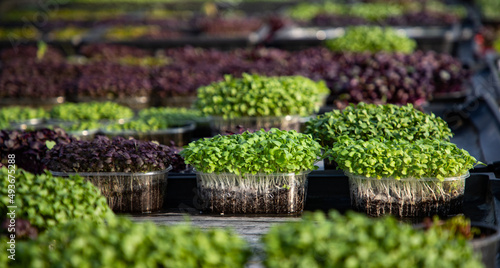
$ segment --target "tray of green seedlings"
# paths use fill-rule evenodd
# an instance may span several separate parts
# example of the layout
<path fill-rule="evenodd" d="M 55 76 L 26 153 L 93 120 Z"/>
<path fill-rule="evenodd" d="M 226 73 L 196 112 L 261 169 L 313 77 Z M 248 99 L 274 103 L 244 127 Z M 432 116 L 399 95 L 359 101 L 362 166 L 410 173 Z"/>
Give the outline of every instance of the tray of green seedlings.
<path fill-rule="evenodd" d="M 366 25 L 394 27 L 398 32 L 416 40 L 420 48 L 426 50 L 435 50 L 445 52 L 450 52 L 452 43 L 461 35 L 460 20 L 466 13 L 466 9 L 459 6 L 450 7 L 436 1 L 430 1 L 424 6 L 414 3 L 409 4 L 399 3 L 380 3 L 375 1 L 371 3 L 342 4 L 329 2 L 321 3 L 302 3 L 284 11 L 284 15 L 290 17 L 294 22 L 278 30 L 273 37 L 273 43 L 284 46 L 288 41 L 297 44 L 304 42 L 319 44 L 323 40 L 337 38 L 343 35 L 346 27 Z"/>
<path fill-rule="evenodd" d="M 122 124 L 118 123 L 110 124 L 102 129 L 102 133 L 109 137 L 114 137 L 119 136 L 128 138 L 132 137 L 139 140 L 152 141 L 158 141 L 160 144 L 169 145 L 175 144 L 177 146 L 182 146 L 188 143 L 191 139 L 193 131 L 196 127 L 196 123 L 192 121 L 180 120 L 177 118 L 172 118 L 166 117 L 160 113 L 144 113 L 133 119 Z"/>
<path fill-rule="evenodd" d="M 109 124 L 123 124 L 134 116 L 133 110 L 129 108 L 113 102 L 90 102 L 88 103 L 68 103 L 55 106 L 50 112 L 50 118 L 49 125 L 55 126 L 59 126 L 66 130 L 70 134 L 82 139 L 92 139 L 97 132 Z"/>
<path fill-rule="evenodd" d="M 49 117 L 49 113 L 45 110 L 41 108 L 35 108 L 19 106 L 12 106 L 10 107 L 5 107 L 0 109 L 0 129 L 20 129 L 24 130 L 31 129 L 36 129 L 44 127 Z"/>
<path fill-rule="evenodd" d="M 479 0 L 475 2 L 477 2 L 477 6 L 481 15 L 481 19 L 483 23 L 490 24 L 495 24 L 500 25 L 500 15 L 498 11 L 499 9 L 500 11 L 500 3 L 499 1 L 491 0 Z"/>
<path fill-rule="evenodd" d="M 86 37 L 90 33 L 91 29 L 86 27 L 82 27 L 69 25 L 68 26 L 61 28 L 54 29 L 47 33 L 46 38 L 46 42 L 51 43 L 60 43 L 58 44 L 66 43 L 70 43 L 74 45 L 80 44 Z"/>
<path fill-rule="evenodd" d="M 202 114 L 200 110 L 194 109 L 181 108 L 173 107 L 154 107 L 139 111 L 139 117 L 145 117 L 153 115 L 163 116 L 168 119 L 172 121 L 183 122 L 193 122 L 196 124 L 196 128 L 193 133 L 193 138 L 199 138 L 211 136 L 212 134 L 210 122 L 210 117 Z"/>
<path fill-rule="evenodd" d="M 90 42 L 101 42 L 130 45 L 152 48 L 158 48 L 187 45 L 208 47 L 219 46 L 244 46 L 258 43 L 264 40 L 270 32 L 270 27 L 261 18 L 257 17 L 221 16 L 214 17 L 196 14 L 187 19 L 151 19 L 147 18 L 136 22 L 129 22 L 125 24 L 112 24 L 101 27 L 92 32 L 88 40 Z"/>
<path fill-rule="evenodd" d="M 42 38 L 42 32 L 34 26 L 20 27 L 4 27 L 0 26 L 0 46 L 5 47 L 15 45 L 30 43 L 34 43 Z"/>

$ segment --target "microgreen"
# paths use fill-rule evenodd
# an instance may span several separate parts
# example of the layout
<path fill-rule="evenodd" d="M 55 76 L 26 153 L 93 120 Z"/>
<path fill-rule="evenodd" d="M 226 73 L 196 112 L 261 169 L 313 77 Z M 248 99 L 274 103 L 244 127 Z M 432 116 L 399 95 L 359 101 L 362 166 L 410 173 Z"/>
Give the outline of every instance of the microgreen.
<path fill-rule="evenodd" d="M 40 108 L 35 108 L 16 106 L 9 107 L 5 107 L 0 109 L 0 129 L 5 129 L 9 127 L 11 123 L 13 123 L 31 119 L 44 119 L 49 117 L 49 115 L 44 109 Z"/>
<path fill-rule="evenodd" d="M 153 108 L 144 109 L 139 112 L 139 117 L 143 118 L 147 118 L 151 116 L 162 116 L 167 118 L 172 121 L 186 121 L 201 122 L 205 122 L 209 119 L 207 117 L 202 115 L 201 111 L 196 109 L 179 108 L 171 107 L 151 107 Z"/>
<path fill-rule="evenodd" d="M 229 230 L 217 229 L 210 229 L 206 230 L 187 224 L 175 226 L 159 226 L 151 222 L 141 223 L 134 223 L 126 218 L 116 218 L 103 223 L 92 221 L 74 221 L 64 225 L 59 228 L 50 230 L 36 240 L 17 243 L 16 262 L 9 262 L 9 267 L 49 267 L 57 264 L 63 267 L 167 267 L 178 268 L 219 267 L 223 268 L 236 267 L 244 267 L 250 256 L 251 251 L 246 241 Z"/>
<path fill-rule="evenodd" d="M 468 152 L 447 141 L 427 139 L 417 140 L 413 142 L 403 141 L 394 141 L 386 140 L 382 137 L 377 137 L 370 140 L 355 140 L 348 136 L 344 136 L 339 138 L 338 142 L 329 150 L 330 158 L 338 163 L 338 168 L 346 171 L 352 174 L 375 178 L 380 178 L 384 177 L 397 179 L 404 178 L 436 178 L 442 180 L 447 177 L 452 177 L 464 175 L 478 163 L 474 157 L 470 156 Z"/>
<path fill-rule="evenodd" d="M 284 131 L 277 129 L 272 129 L 267 132 L 262 130 L 251 133 L 247 131 L 241 134 L 237 134 L 224 136 L 218 135 L 211 138 L 205 138 L 189 143 L 180 153 L 185 159 L 186 163 L 192 165 L 197 171 L 207 173 L 218 173 L 249 174 L 264 173 L 268 174 L 273 173 L 296 173 L 304 171 L 316 169 L 314 164 L 321 156 L 321 146 L 309 136 L 295 131 Z"/>
<path fill-rule="evenodd" d="M 204 123 L 208 123 L 208 118 L 200 114 L 202 113 L 198 110 L 182 108 L 158 107 L 154 107 L 152 108 L 144 109 L 139 112 L 139 116 L 123 124 L 119 123 L 111 124 L 105 127 L 105 130 L 109 132 L 132 131 L 143 133 L 151 132 L 152 131 L 165 130 L 169 128 L 182 127 L 191 122 Z"/>
<path fill-rule="evenodd" d="M 198 89 L 198 98 L 195 104 L 205 115 L 217 115 L 226 118 L 234 118 L 248 116 L 255 117 L 296 115 L 309 116 L 319 109 L 318 105 L 321 101 L 321 95 L 328 94 L 329 90 L 323 81 L 315 82 L 307 78 L 299 76 L 265 77 L 267 76 L 243 74 L 242 78 L 235 78 L 229 74 L 225 76 L 224 81 L 216 82 Z"/>
<path fill-rule="evenodd" d="M 471 247 L 463 238 L 458 238 L 447 232 L 438 232 L 431 230 L 426 233 L 421 230 L 417 230 L 410 225 L 401 223 L 393 217 L 388 217 L 376 219 L 348 211 L 345 216 L 333 210 L 327 217 L 321 212 L 305 214 L 302 220 L 274 226 L 263 238 L 265 255 L 264 265 L 268 268 L 315 267 L 441 267 L 484 267 L 480 260 Z"/>
<path fill-rule="evenodd" d="M 333 51 L 350 52 L 380 52 L 378 51 L 411 53 L 416 49 L 416 42 L 412 39 L 400 34 L 392 28 L 384 28 L 376 26 L 354 26 L 346 28 L 348 29 L 344 36 L 334 39 L 326 41 L 326 46 Z"/>
<path fill-rule="evenodd" d="M 72 142 L 72 138 L 61 128 L 54 128 L 53 130 L 47 129 L 43 129 L 32 131 L 10 130 L 12 131 L 4 130 L 0 131 L 0 158 L 2 163 L 7 164 L 8 154 L 16 154 L 16 164 L 21 168 L 33 173 L 39 174 L 43 172 L 45 166 L 42 162 L 46 155 L 48 150 L 46 143 L 47 141 L 51 141 L 57 144 L 66 144 Z"/>
<path fill-rule="evenodd" d="M 306 123 L 306 132 L 312 135 L 322 146 L 327 148 L 335 145 L 339 137 L 346 135 L 354 139 L 367 140 L 372 138 L 381 137 L 387 140 L 404 141 L 413 141 L 430 138 L 441 140 L 448 140 L 453 135 L 446 122 L 433 114 L 426 114 L 413 108 L 411 104 L 404 106 L 399 106 L 390 104 L 382 105 L 360 103 L 357 105 L 352 104 L 343 110 L 334 110 L 318 116 Z"/>
<path fill-rule="evenodd" d="M 48 152 L 44 162 L 49 170 L 63 172 L 142 172 L 159 171 L 168 168 L 172 163 L 173 167 L 183 160 L 167 146 L 157 144 L 152 142 L 140 141 L 132 139 L 127 140 L 121 137 L 117 137 L 111 140 L 104 136 L 99 136 L 91 141 L 76 141 L 69 144 L 61 145 L 57 145 Z"/>
<path fill-rule="evenodd" d="M 433 228 L 438 232 L 449 232 L 456 236 L 462 237 L 468 240 L 472 240 L 472 239 L 481 235 L 481 231 L 478 227 L 473 227 L 470 219 L 463 215 L 458 215 L 445 220 L 440 220 L 439 216 L 435 215 L 432 219 L 428 218 L 424 219 L 423 225 L 425 229 Z"/>
<path fill-rule="evenodd" d="M 73 219 L 77 219 L 81 222 L 90 221 L 101 221 L 113 215 L 106 202 L 106 198 L 102 197 L 98 189 L 91 183 L 78 176 L 72 176 L 69 178 L 54 177 L 49 171 L 43 174 L 37 175 L 32 174 L 17 168 L 15 174 L 11 174 L 10 170 L 5 167 L 0 169 L 0 174 L 2 178 L 0 181 L 0 210 L 2 219 L 6 216 L 9 210 L 8 206 L 17 206 L 16 213 L 16 217 L 28 220 L 34 226 L 40 230 L 44 230 L 69 221 Z M 15 177 L 15 204 L 10 203 L 9 192 L 9 186 L 11 176 Z"/>
<path fill-rule="evenodd" d="M 44 41 L 39 41 L 38 44 L 37 59 L 42 61 L 46 53 L 48 48 L 47 43 L 43 42 Z"/>
<path fill-rule="evenodd" d="M 45 143 L 46 146 L 48 150 L 52 149 L 56 144 L 56 142 L 47 140 Z"/>
<path fill-rule="evenodd" d="M 130 108 L 123 106 L 113 102 L 91 102 L 87 103 L 67 103 L 55 106 L 50 112 L 51 118 L 56 119 L 71 121 L 76 121 L 80 120 L 85 121 L 108 120 L 119 119 L 127 119 L 133 117 L 134 113 Z"/>

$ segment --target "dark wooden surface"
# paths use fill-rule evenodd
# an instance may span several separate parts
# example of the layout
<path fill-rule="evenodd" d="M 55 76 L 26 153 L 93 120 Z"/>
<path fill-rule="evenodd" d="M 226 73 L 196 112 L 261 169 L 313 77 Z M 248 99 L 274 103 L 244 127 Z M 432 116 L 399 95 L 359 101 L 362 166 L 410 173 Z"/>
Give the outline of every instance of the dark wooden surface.
<path fill-rule="evenodd" d="M 259 268 L 263 267 L 261 261 L 262 257 L 262 245 L 260 241 L 261 236 L 268 232 L 270 227 L 277 224 L 286 222 L 299 220 L 300 216 L 289 216 L 285 215 L 279 216 L 231 216 L 209 215 L 191 215 L 187 213 L 168 212 L 162 213 L 135 215 L 129 216 L 132 220 L 137 222 L 146 221 L 151 221 L 159 225 L 167 225 L 190 224 L 203 228 L 221 228 L 225 229 L 230 228 L 247 241 L 250 245 L 254 253 L 252 258 L 248 263 L 247 268 Z"/>

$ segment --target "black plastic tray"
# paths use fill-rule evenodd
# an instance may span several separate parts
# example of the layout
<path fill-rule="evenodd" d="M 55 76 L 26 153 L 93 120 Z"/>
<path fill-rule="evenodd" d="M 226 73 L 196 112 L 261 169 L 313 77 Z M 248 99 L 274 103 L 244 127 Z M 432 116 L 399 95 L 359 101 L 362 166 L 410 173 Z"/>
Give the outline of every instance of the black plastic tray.
<path fill-rule="evenodd" d="M 485 58 L 488 68 L 489 69 L 484 71 L 487 79 L 486 81 L 487 83 L 484 88 L 487 92 L 493 96 L 498 103 L 500 103 L 500 71 L 499 66 L 500 68 L 500 57 L 495 54 L 488 54 Z"/>
<path fill-rule="evenodd" d="M 489 95 L 480 95 L 470 99 L 463 103 L 435 102 L 430 103 L 425 109 L 428 112 L 432 112 L 446 121 L 453 132 L 454 136 L 451 140 L 459 147 L 464 149 L 479 160 L 487 164 L 491 164 L 500 160 L 500 114 L 498 106 Z"/>
<path fill-rule="evenodd" d="M 466 181 L 466 187 L 464 199 L 464 214 L 474 221 L 495 225 L 499 225 L 500 221 L 500 179 L 496 178 L 493 173 L 471 173 L 471 175 Z M 314 171 L 309 174 L 308 179 L 308 188 L 306 202 L 305 211 L 314 211 L 318 210 L 327 211 L 333 209 L 343 212 L 351 210 L 350 197 L 348 179 L 342 171 L 334 170 L 328 170 L 326 171 Z M 200 214 L 200 201 L 196 193 L 196 175 L 193 173 L 184 174 L 176 173 L 169 173 L 167 192 L 163 211 L 159 212 L 183 212 L 195 215 Z"/>

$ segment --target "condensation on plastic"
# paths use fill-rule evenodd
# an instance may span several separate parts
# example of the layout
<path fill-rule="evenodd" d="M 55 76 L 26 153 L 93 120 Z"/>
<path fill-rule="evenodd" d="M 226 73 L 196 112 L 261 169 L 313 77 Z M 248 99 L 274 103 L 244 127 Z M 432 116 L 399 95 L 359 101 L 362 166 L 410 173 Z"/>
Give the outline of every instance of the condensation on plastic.
<path fill-rule="evenodd" d="M 162 208 L 167 186 L 168 172 L 172 169 L 171 165 L 169 168 L 159 171 L 143 173 L 107 172 L 83 172 L 79 173 L 51 172 L 55 176 L 65 177 L 73 175 L 79 175 L 92 183 L 100 190 L 102 195 L 106 197 L 109 207 L 115 212 L 139 212 L 146 213 L 160 210 Z"/>
<path fill-rule="evenodd" d="M 15 122 L 11 122 L 10 124 L 10 128 L 12 129 L 31 130 L 41 129 L 45 127 L 47 123 L 47 119 L 39 118 L 35 118 L 33 119 L 23 120 Z"/>
<path fill-rule="evenodd" d="M 212 213 L 239 214 L 272 214 L 301 213 L 304 208 L 307 190 L 307 178 L 309 172 L 278 174 L 266 174 L 260 173 L 253 175 L 251 174 L 239 175 L 228 173 L 222 173 L 221 174 L 196 172 L 198 191 L 198 196 L 201 200 L 199 209 Z"/>
<path fill-rule="evenodd" d="M 212 116 L 211 124 L 212 130 L 214 135 L 219 134 L 225 134 L 228 132 L 238 133 L 240 127 L 247 129 L 257 130 L 264 129 L 277 128 L 283 130 L 293 130 L 300 131 L 301 119 L 303 118 L 299 116 L 292 116 L 288 116 L 278 117 L 242 117 L 229 119 L 225 119 L 219 116 Z"/>
<path fill-rule="evenodd" d="M 465 188 L 465 179 L 469 177 L 469 173 L 460 176 L 447 178 L 440 180 L 436 178 L 403 178 L 399 180 L 392 178 L 370 178 L 345 172 L 349 179 L 349 184 L 352 208 L 358 211 L 363 212 L 370 216 L 379 216 L 390 214 L 402 218 L 421 218 L 436 215 L 444 217 L 455 214 L 462 213 L 463 200 Z"/>

